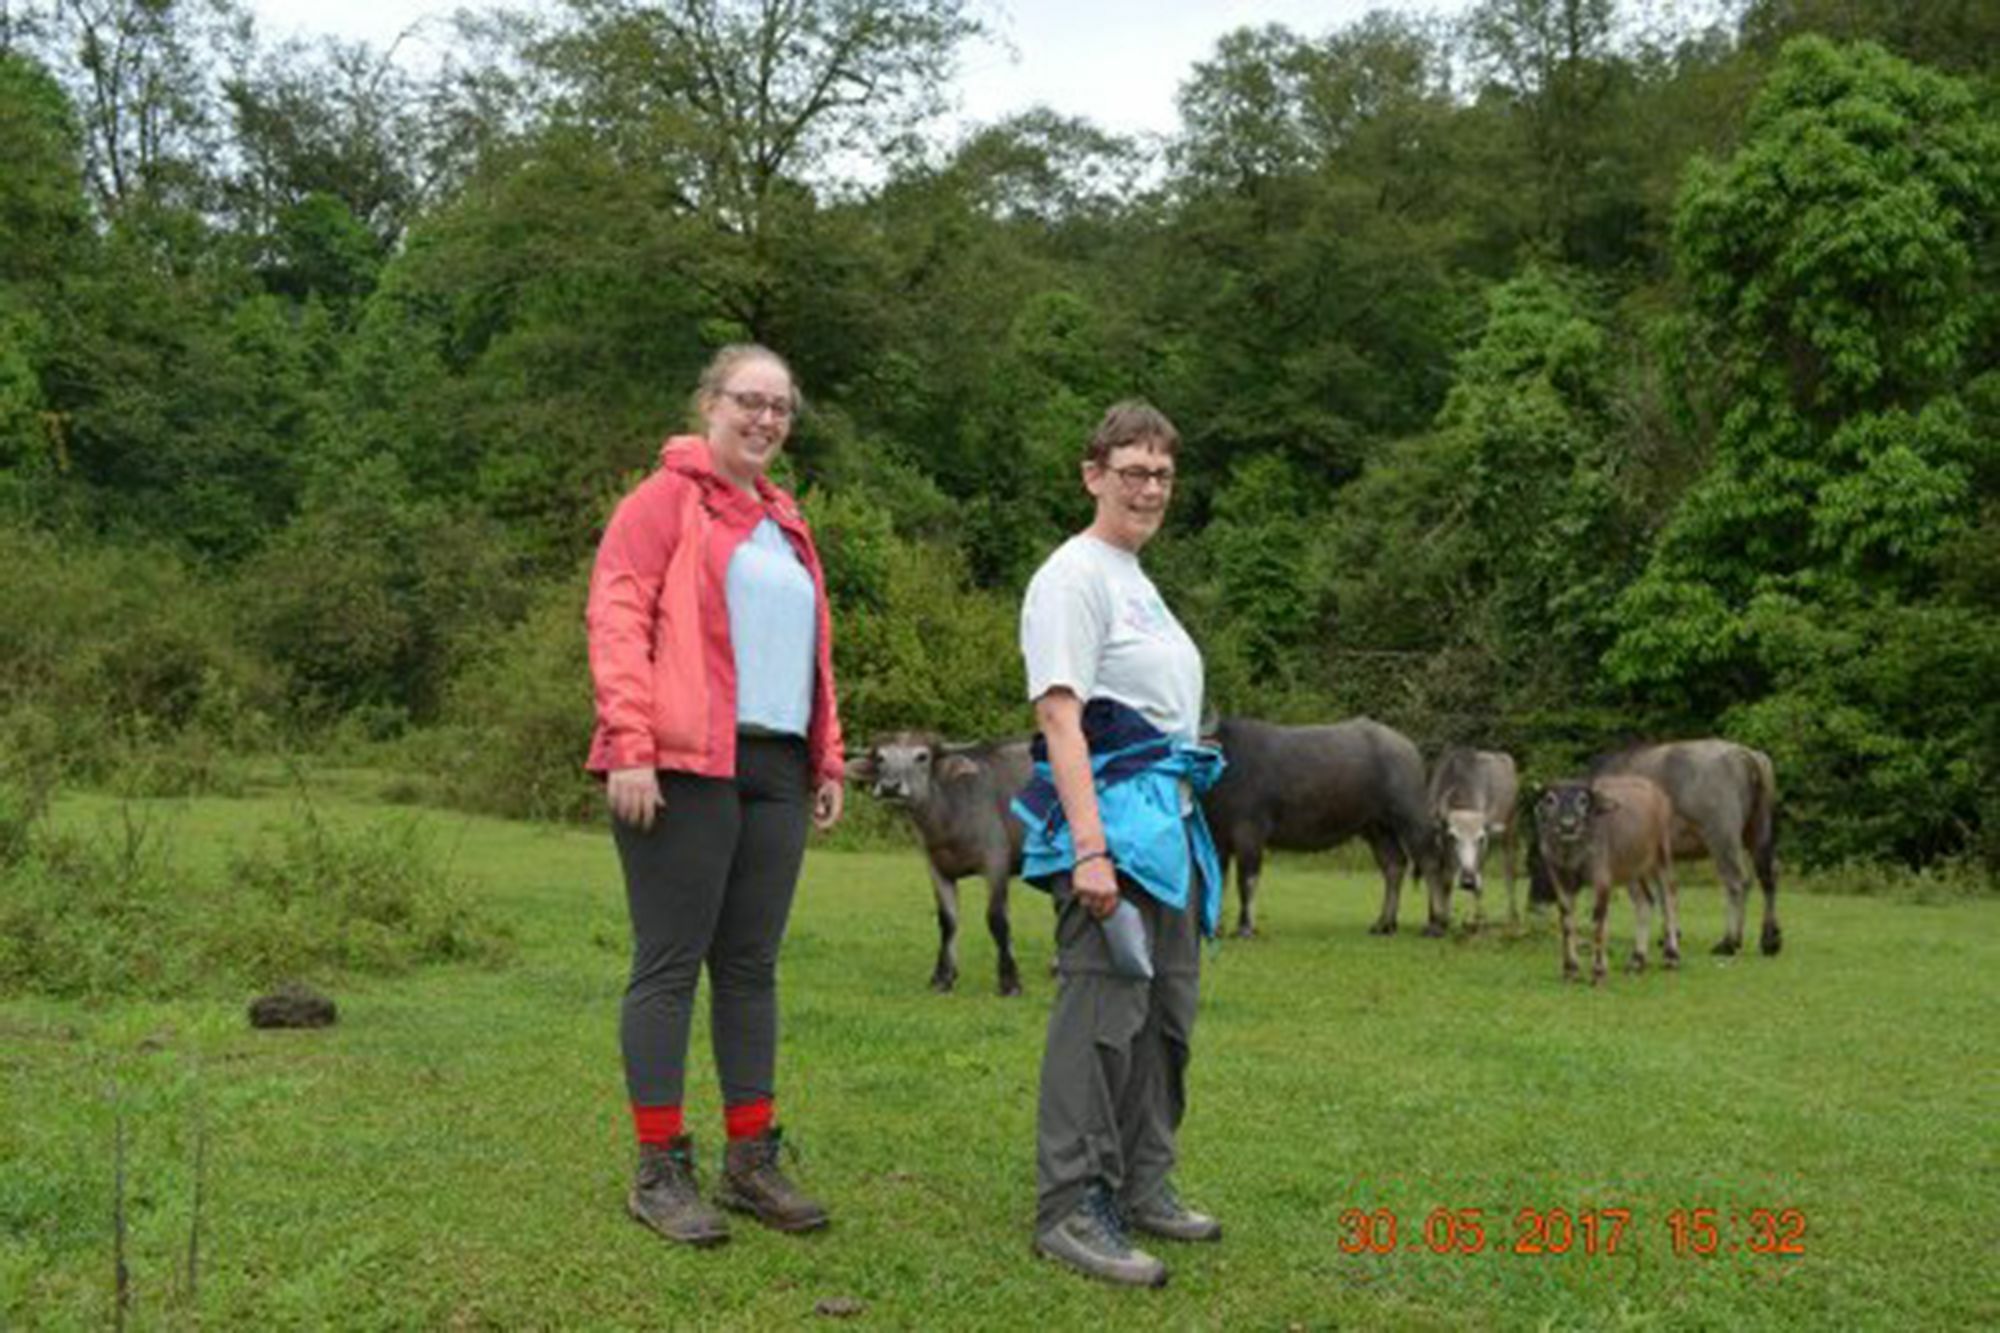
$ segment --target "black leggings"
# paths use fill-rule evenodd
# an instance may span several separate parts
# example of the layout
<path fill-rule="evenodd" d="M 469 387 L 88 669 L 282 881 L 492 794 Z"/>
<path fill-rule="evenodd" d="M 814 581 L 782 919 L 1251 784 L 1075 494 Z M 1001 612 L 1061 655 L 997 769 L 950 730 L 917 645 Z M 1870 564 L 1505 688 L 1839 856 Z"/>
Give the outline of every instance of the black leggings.
<path fill-rule="evenodd" d="M 621 1010 L 621 1042 L 629 1096 L 634 1105 L 661 1106 L 682 1104 L 693 1001 L 702 964 L 707 963 L 711 994 L 711 1035 L 725 1106 L 773 1097 L 777 1038 L 776 964 L 803 857 L 809 818 L 809 765 L 804 741 L 794 737 L 740 736 L 735 779 L 715 779 L 663 771 L 659 775 L 665 803 L 650 831 L 611 821 L 625 877 L 634 938 L 632 972 Z"/>

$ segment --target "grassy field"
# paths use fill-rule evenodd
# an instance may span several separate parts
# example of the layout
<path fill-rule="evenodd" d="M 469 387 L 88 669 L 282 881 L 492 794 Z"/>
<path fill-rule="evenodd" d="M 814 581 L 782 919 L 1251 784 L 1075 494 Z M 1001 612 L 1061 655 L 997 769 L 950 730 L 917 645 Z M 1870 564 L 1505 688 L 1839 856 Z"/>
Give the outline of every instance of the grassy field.
<path fill-rule="evenodd" d="M 614 1035 L 627 938 L 608 837 L 326 800 L 331 820 L 421 819 L 517 942 L 510 962 L 339 983 L 340 1025 L 315 1033 L 254 1033 L 235 990 L 176 1003 L 0 1001 L 0 1327 L 106 1327 L 113 1321 L 114 1124 L 124 1121 L 132 1326 L 234 1328 L 770 1328 L 815 1323 L 821 1301 L 859 1302 L 859 1326 L 910 1328 L 1967 1328 L 2000 1324 L 1993 1246 L 2000 1219 L 2000 906 L 1789 895 L 1783 958 L 1711 959 L 1721 902 L 1705 874 L 1685 894 L 1691 955 L 1684 971 L 1565 988 L 1548 931 L 1420 939 L 1421 895 L 1405 896 L 1403 936 L 1367 936 L 1378 888 L 1324 860 L 1278 863 L 1265 880 L 1265 938 L 1208 957 L 1180 1179 L 1185 1196 L 1226 1220 L 1221 1246 L 1163 1249 L 1175 1276 L 1159 1293 L 1103 1289 L 1029 1257 L 1033 1105 L 1049 956 L 1045 901 L 1023 888 L 1014 913 L 1028 996 L 1001 1001 L 972 890 L 959 994 L 926 991 L 935 933 L 915 854 L 812 853 L 785 957 L 781 1111 L 804 1153 L 801 1178 L 837 1211 L 829 1233 L 798 1240 L 740 1225 L 732 1245 L 699 1254 L 666 1247 L 622 1214 L 631 1151 Z M 258 796 L 167 805 L 190 857 L 268 834 L 287 802 Z M 1518 1253 L 1523 1211 L 1592 1213 L 1601 1252 L 1620 1209 L 1631 1215 L 1613 1253 Z M 1481 1210 L 1482 1251 L 1433 1253 L 1423 1229 L 1436 1210 Z M 721 1141 L 712 1068 L 698 1032 L 689 1113 L 710 1157 Z M 1802 1255 L 1752 1254 L 1754 1209 L 1798 1209 Z M 1670 1213 L 1715 1209 L 1717 1254 L 1675 1254 Z M 1400 1222 L 1393 1251 L 1351 1254 L 1356 1208 Z M 58 811 L 72 825 L 107 819 L 110 801 L 76 797 Z M 199 1156 L 203 1160 L 197 1278 L 187 1272 Z"/>

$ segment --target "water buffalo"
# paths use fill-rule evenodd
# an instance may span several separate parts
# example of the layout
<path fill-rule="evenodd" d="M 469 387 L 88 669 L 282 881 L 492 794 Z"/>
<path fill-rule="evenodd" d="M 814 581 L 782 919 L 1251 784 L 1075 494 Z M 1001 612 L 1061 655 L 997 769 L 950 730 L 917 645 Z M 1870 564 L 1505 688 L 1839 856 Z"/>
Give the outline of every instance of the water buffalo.
<path fill-rule="evenodd" d="M 1229 764 L 1220 781 L 1203 797 L 1203 807 L 1226 872 L 1231 858 L 1236 859 L 1240 907 L 1237 935 L 1255 935 L 1254 898 L 1265 849 L 1324 850 L 1357 835 L 1367 839 L 1384 879 L 1383 903 L 1371 933 L 1395 933 L 1404 871 L 1431 863 L 1432 844 L 1425 815 L 1423 762 L 1414 744 L 1397 731 L 1365 717 L 1330 725 L 1285 727 L 1245 718 L 1224 718 L 1217 729 L 1217 740 Z M 1449 916 L 1433 884 L 1426 934 L 1443 934 Z"/>
<path fill-rule="evenodd" d="M 1743 944 L 1746 894 L 1752 865 L 1761 884 L 1764 901 L 1760 946 L 1765 955 L 1777 955 L 1782 948 L 1782 932 L 1777 918 L 1774 819 L 1777 791 L 1772 763 L 1765 753 L 1727 740 L 1712 738 L 1638 746 L 1603 758 L 1593 766 L 1592 775 L 1630 774 L 1650 778 L 1664 789 L 1674 810 L 1674 852 L 1682 860 L 1711 856 L 1726 889 L 1728 925 L 1714 953 L 1733 956 Z"/>
<path fill-rule="evenodd" d="M 1614 882 L 1626 882 L 1636 917 L 1632 971 L 1644 970 L 1651 931 L 1651 895 L 1660 896 L 1665 920 L 1664 962 L 1668 968 L 1677 967 L 1680 953 L 1677 890 L 1672 875 L 1673 809 L 1665 792 L 1649 779 L 1633 776 L 1604 776 L 1585 782 L 1560 782 L 1546 788 L 1536 803 L 1537 836 L 1542 860 L 1553 881 L 1561 914 L 1564 979 L 1575 980 L 1579 971 L 1574 928 L 1575 895 L 1586 882 L 1594 888 L 1594 940 L 1593 985 L 1605 979 L 1610 892 Z"/>
<path fill-rule="evenodd" d="M 1445 883 L 1433 887 L 1434 898 L 1441 895 L 1448 904 L 1452 880 L 1475 896 L 1475 921 L 1484 922 L 1482 866 L 1491 840 L 1497 839 L 1503 854 L 1510 922 L 1519 921 L 1515 892 L 1517 773 L 1514 759 L 1506 753 L 1453 747 L 1442 755 L 1430 778 L 1428 805 L 1438 846 L 1434 875 Z"/>
<path fill-rule="evenodd" d="M 1020 995 L 1021 981 L 1012 949 L 1007 907 L 1009 878 L 1020 871 L 1024 829 L 1009 813 L 1009 804 L 1033 772 L 1027 740 L 954 745 L 927 734 L 905 732 L 886 737 L 862 754 L 849 756 L 850 776 L 870 783 L 876 796 L 903 806 L 919 835 L 936 898 L 940 946 L 930 985 L 939 992 L 951 991 L 957 979 L 958 879 L 972 874 L 982 877 L 988 886 L 987 923 L 998 953 L 999 994 Z"/>

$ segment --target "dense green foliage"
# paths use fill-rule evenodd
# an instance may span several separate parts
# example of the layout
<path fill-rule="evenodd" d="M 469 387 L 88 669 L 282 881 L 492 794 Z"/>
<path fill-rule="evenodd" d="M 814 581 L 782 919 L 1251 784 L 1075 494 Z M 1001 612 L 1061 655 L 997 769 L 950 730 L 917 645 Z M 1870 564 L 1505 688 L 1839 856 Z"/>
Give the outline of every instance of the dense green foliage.
<path fill-rule="evenodd" d="M 718 343 L 757 337 L 789 354 L 811 403 L 784 462 L 826 543 L 849 731 L 920 725 L 958 735 L 1023 730 L 1012 616 L 1026 574 L 1086 513 L 1074 466 L 1105 403 L 1138 392 L 1162 405 L 1186 437 L 1174 516 L 1148 559 L 1207 652 L 1215 708 L 1299 720 L 1369 710 L 1419 739 L 1505 745 L 1543 777 L 1630 736 L 1727 732 L 1773 751 L 1798 858 L 2000 859 L 2000 236 L 2000 95 L 1989 6 L 1744 0 L 1707 28 L 1640 0 L 1484 0 L 1448 26 L 1386 11 L 1323 34 L 1269 27 L 1228 34 L 1180 87 L 1180 131 L 1151 147 L 1039 108 L 947 138 L 934 116 L 956 58 L 982 35 L 964 0 L 821 0 L 799 5 L 571 0 L 545 15 L 468 18 L 451 59 L 420 76 L 363 47 L 263 47 L 227 0 L 111 0 L 0 19 L 0 534 L 11 577 L 0 597 L 0 736 L 101 776 L 134 744 L 328 725 L 409 742 L 456 801 L 517 813 L 572 815 L 590 804 L 574 768 L 590 723 L 577 601 L 602 516 L 685 418 L 694 374 Z"/>

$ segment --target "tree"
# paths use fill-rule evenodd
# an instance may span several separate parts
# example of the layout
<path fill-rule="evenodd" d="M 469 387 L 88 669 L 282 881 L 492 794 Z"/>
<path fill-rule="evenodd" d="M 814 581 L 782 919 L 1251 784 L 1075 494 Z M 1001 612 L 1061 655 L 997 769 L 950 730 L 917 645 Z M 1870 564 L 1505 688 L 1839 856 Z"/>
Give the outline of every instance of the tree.
<path fill-rule="evenodd" d="M 662 185 L 674 209 L 701 227 L 706 245 L 689 250 L 700 259 L 692 274 L 750 338 L 765 338 L 780 297 L 772 270 L 804 203 L 795 183 L 811 178 L 828 179 L 846 155 L 879 154 L 941 107 L 944 84 L 959 44 L 981 31 L 962 0 L 681 0 L 652 5 L 629 0 L 567 0 L 568 24 L 527 52 L 556 82 L 555 118 L 600 135 L 626 169 L 647 173 Z"/>
<path fill-rule="evenodd" d="M 1605 111 L 1622 78 L 1612 45 L 1615 16 L 1615 0 L 1483 0 L 1465 19 L 1469 50 L 1496 86 L 1504 90 L 1519 115 L 1528 158 L 1535 170 L 1532 188 L 1538 203 L 1538 240 L 1563 259 L 1579 256 L 1579 232 L 1586 210 L 1585 195 L 1603 172 L 1602 126 Z"/>
<path fill-rule="evenodd" d="M 216 203 L 210 169 L 219 154 L 220 122 L 214 63 L 247 47 L 251 30 L 248 16 L 233 0 L 59 0 L 43 40 L 55 66 L 63 71 L 84 127 L 86 177 L 98 209 L 108 217 L 135 210 L 204 210 Z"/>
<path fill-rule="evenodd" d="M 1997 649 L 1992 631 L 1937 607 L 1946 554 L 1971 531 L 1996 473 L 1996 437 L 1967 403 L 1969 353 L 1992 343 L 1992 223 L 2000 196 L 2000 133 L 1963 85 L 1865 44 L 1842 48 L 1817 38 L 1787 44 L 1753 110 L 1743 147 L 1726 162 L 1696 161 L 1684 189 L 1674 239 L 1697 322 L 1685 364 L 1697 418 L 1716 421 L 1711 463 L 1670 518 L 1643 576 L 1620 598 L 1621 633 L 1604 660 L 1612 678 L 1691 717 L 1733 717 L 1746 733 L 1768 741 L 1826 808 L 1892 809 L 1840 850 L 1892 851 L 1919 860 L 1942 851 L 1937 800 L 1962 844 L 1973 826 L 1974 784 L 1945 761 L 1989 725 L 1932 708 L 1936 684 Z M 1905 774 L 1887 790 L 1876 781 L 1893 755 Z"/>

